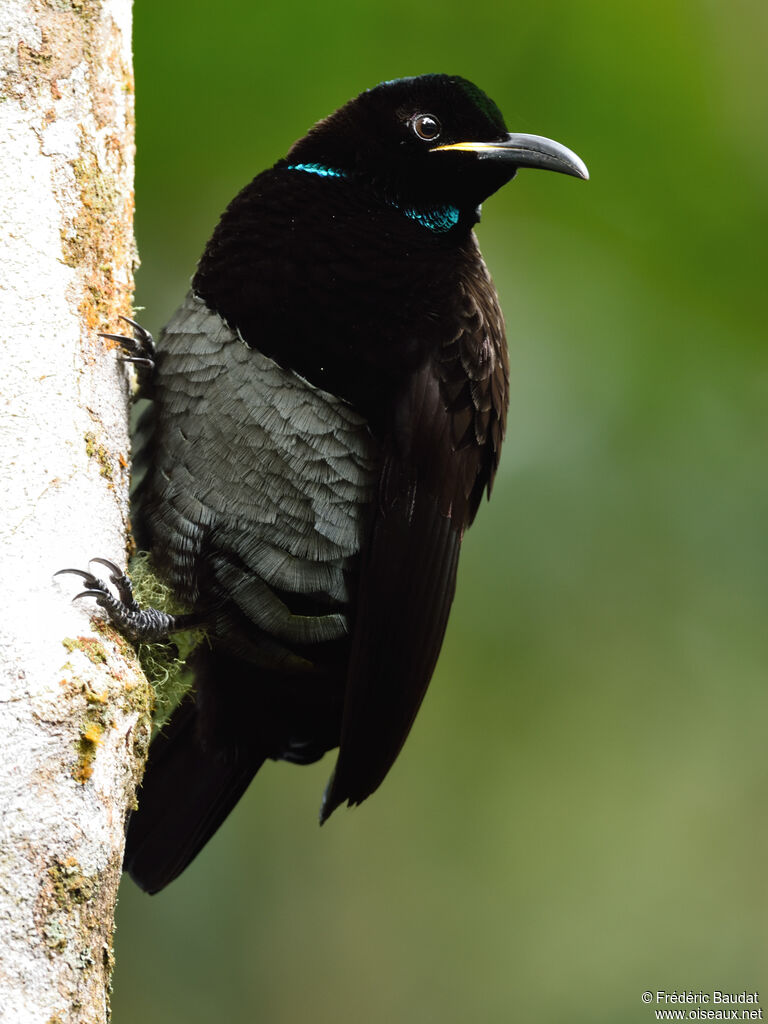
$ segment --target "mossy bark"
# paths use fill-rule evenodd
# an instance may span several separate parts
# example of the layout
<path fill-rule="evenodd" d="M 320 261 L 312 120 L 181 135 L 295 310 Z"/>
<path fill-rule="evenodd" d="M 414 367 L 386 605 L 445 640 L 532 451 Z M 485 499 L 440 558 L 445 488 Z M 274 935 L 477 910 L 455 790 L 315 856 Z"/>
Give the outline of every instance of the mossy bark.
<path fill-rule="evenodd" d="M 150 735 L 150 693 L 132 649 L 108 627 L 89 621 L 88 608 L 70 603 L 72 591 L 53 585 L 52 572 L 69 566 L 84 567 L 95 554 L 124 564 L 128 541 L 128 380 L 124 366 L 96 332 L 115 329 L 119 313 L 130 315 L 135 257 L 132 220 L 134 138 L 130 0 L 2 0 L 0 7 L 0 271 L 0 355 L 5 407 L 0 426 L 0 549 L 3 553 L 3 584 L 0 590 L 0 915 L 0 1014 L 16 1023 L 56 1021 L 97 1023 L 108 1019 L 115 898 L 121 870 L 125 816 L 133 805 Z"/>

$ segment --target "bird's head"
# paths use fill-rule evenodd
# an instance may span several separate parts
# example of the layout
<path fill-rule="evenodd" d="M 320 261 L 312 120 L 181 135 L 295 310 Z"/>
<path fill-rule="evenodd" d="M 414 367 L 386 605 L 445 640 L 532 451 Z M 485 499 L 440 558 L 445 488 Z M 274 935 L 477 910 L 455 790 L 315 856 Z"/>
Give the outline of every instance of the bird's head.
<path fill-rule="evenodd" d="M 587 168 L 577 155 L 562 145 L 541 136 L 508 133 L 501 111 L 484 92 L 462 77 L 433 74 L 385 82 L 359 95 L 312 128 L 288 153 L 288 165 L 362 180 L 374 186 L 389 201 L 409 211 L 452 210 L 465 221 L 484 200 L 512 178 L 519 167 L 532 167 L 557 171 L 584 179 L 588 178 Z"/>

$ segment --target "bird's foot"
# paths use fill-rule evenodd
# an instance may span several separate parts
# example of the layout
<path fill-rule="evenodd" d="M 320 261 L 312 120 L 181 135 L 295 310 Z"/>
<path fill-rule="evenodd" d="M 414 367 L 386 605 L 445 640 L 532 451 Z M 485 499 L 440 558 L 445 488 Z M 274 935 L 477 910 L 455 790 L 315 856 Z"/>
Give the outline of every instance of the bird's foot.
<path fill-rule="evenodd" d="M 120 316 L 122 320 L 129 324 L 133 330 L 133 336 L 120 335 L 109 333 L 100 333 L 98 336 L 118 342 L 122 356 L 122 361 L 132 363 L 149 373 L 154 369 L 156 351 L 152 334 L 135 321 L 125 316 Z"/>
<path fill-rule="evenodd" d="M 86 589 L 77 594 L 73 600 L 88 597 L 94 598 L 97 604 L 106 611 L 110 623 L 122 634 L 134 643 L 159 641 L 165 639 L 172 633 L 199 625 L 199 617 L 192 615 L 173 615 L 154 608 L 142 609 L 134 599 L 131 581 L 121 569 L 111 561 L 100 558 L 92 558 L 89 563 L 97 562 L 109 569 L 109 582 L 114 586 L 118 596 L 114 595 L 108 584 L 89 571 L 71 568 L 61 570 L 53 575 L 73 574 L 85 581 Z"/>

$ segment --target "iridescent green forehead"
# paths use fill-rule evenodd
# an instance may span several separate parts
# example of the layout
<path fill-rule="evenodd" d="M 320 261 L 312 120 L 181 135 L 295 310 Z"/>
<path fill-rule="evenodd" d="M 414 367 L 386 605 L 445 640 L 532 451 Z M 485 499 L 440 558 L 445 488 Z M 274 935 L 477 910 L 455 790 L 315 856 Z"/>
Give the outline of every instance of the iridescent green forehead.
<path fill-rule="evenodd" d="M 403 90 L 417 88 L 421 86 L 436 86 L 442 90 L 451 89 L 460 89 L 472 105 L 485 117 L 501 127 L 505 124 L 503 116 L 499 108 L 487 94 L 470 81 L 460 76 L 453 76 L 441 74 L 426 74 L 421 76 L 392 79 L 380 83 L 367 92 L 377 92 L 381 89 L 396 88 Z"/>
<path fill-rule="evenodd" d="M 489 96 L 471 82 L 465 79 L 457 79 L 457 83 L 470 100 L 486 117 L 492 121 L 504 125 L 504 118 L 499 108 Z"/>

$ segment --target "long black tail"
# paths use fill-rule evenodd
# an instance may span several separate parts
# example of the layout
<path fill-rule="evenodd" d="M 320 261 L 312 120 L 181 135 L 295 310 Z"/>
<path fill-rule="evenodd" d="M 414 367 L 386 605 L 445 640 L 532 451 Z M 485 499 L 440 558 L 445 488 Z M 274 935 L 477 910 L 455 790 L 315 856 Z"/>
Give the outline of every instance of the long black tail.
<path fill-rule="evenodd" d="M 244 793 L 263 761 L 252 749 L 231 748 L 225 752 L 201 742 L 197 725 L 197 709 L 193 699 L 188 698 L 174 713 L 170 722 L 152 743 L 144 779 L 138 794 L 139 809 L 131 815 L 127 833 L 124 868 L 141 888 L 149 893 L 157 892 L 174 880 L 189 864 L 213 835 Z"/>

